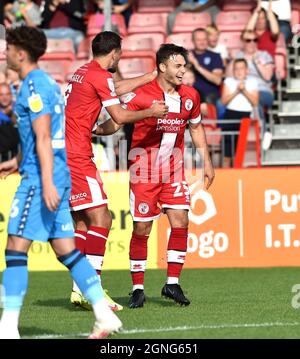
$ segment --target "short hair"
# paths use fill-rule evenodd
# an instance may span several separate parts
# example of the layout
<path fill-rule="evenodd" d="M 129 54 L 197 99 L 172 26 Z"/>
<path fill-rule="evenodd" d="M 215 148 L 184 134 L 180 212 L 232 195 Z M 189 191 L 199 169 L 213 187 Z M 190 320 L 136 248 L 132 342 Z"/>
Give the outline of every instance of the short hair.
<path fill-rule="evenodd" d="M 93 40 L 92 43 L 92 52 L 94 57 L 103 56 L 107 55 L 108 54 L 113 50 L 121 50 L 121 44 L 122 40 L 120 36 L 114 32 L 110 31 L 104 31 L 102 32 L 97 34 Z"/>
<path fill-rule="evenodd" d="M 242 31 L 241 35 L 240 39 L 241 37 L 241 40 L 243 40 L 245 35 L 248 34 L 255 35 L 257 38 L 257 36 L 254 30 L 248 30 L 246 29 Z"/>
<path fill-rule="evenodd" d="M 210 25 L 206 27 L 206 33 L 209 34 L 216 32 L 218 33 L 220 32 L 216 25 L 212 24 L 214 25 Z"/>
<path fill-rule="evenodd" d="M 233 66 L 234 66 L 238 63 L 244 63 L 247 68 L 248 68 L 248 63 L 246 59 L 244 58 L 238 58 L 240 59 L 235 59 L 233 62 Z"/>
<path fill-rule="evenodd" d="M 36 28 L 27 26 L 20 26 L 15 28 L 7 30 L 6 34 L 6 38 L 7 44 L 16 46 L 18 48 L 23 50 L 27 52 L 32 63 L 37 62 L 40 57 L 46 52 L 47 44 L 47 39 L 44 33 L 41 29 Z"/>
<path fill-rule="evenodd" d="M 159 64 L 164 63 L 173 55 L 182 55 L 187 63 L 188 61 L 188 52 L 184 47 L 178 46 L 174 44 L 162 44 L 157 52 L 156 57 L 156 62 L 157 68 L 159 68 Z"/>
<path fill-rule="evenodd" d="M 194 39 L 194 37 L 195 33 L 200 32 L 202 32 L 206 34 L 207 36 L 207 31 L 203 28 L 196 28 L 196 29 L 192 31 L 192 39 Z"/>

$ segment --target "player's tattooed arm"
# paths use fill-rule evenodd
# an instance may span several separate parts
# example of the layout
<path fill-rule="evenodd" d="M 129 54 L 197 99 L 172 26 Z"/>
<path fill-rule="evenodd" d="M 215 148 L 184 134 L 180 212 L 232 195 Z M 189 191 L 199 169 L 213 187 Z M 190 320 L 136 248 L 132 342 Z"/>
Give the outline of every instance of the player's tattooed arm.
<path fill-rule="evenodd" d="M 157 75 L 157 71 L 155 69 L 153 72 L 147 73 L 141 76 L 133 78 L 127 79 L 123 79 L 117 80 L 116 78 L 114 82 L 115 86 L 115 90 L 117 95 L 120 96 L 133 91 L 139 87 L 144 85 L 150 82 L 155 79 Z"/>
<path fill-rule="evenodd" d="M 92 133 L 98 136 L 106 136 L 111 135 L 118 131 L 118 130 L 123 126 L 118 124 L 111 119 L 110 119 L 105 122 L 99 125 L 97 125 L 96 129 Z"/>
<path fill-rule="evenodd" d="M 189 123 L 189 129 L 193 143 L 195 147 L 200 153 L 200 155 L 204 154 L 204 172 L 205 188 L 208 189 L 211 185 L 213 182 L 215 175 L 214 169 L 211 160 L 210 156 L 204 128 L 202 124 L 200 122 L 196 124 Z"/>

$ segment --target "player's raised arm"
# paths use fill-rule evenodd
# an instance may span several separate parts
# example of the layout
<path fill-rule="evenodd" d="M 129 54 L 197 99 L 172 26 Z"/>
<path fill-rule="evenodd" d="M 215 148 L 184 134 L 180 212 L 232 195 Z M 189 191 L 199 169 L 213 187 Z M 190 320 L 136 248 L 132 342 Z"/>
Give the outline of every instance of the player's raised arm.
<path fill-rule="evenodd" d="M 119 105 L 113 105 L 106 108 L 112 118 L 118 125 L 122 125 L 128 123 L 133 123 L 146 118 L 152 117 L 161 118 L 165 117 L 168 113 L 168 106 L 165 105 L 164 101 L 158 101 L 154 103 L 153 102 L 152 106 L 146 109 L 137 111 L 131 111 L 123 108 Z"/>
<path fill-rule="evenodd" d="M 114 81 L 115 85 L 116 95 L 121 96 L 129 92 L 131 92 L 140 87 L 150 82 L 155 79 L 157 75 L 157 71 L 155 69 L 153 72 L 147 73 L 141 76 L 135 77 L 136 78 L 124 79 L 119 79 Z"/>

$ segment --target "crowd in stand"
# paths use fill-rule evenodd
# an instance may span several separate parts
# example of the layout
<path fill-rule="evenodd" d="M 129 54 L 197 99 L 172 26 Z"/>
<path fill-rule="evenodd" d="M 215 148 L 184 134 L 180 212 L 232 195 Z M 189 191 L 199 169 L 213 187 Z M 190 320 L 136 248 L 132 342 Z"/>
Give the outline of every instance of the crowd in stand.
<path fill-rule="evenodd" d="M 195 87 L 200 93 L 202 105 L 201 110 L 204 117 L 208 117 L 208 104 L 215 105 L 218 119 L 240 119 L 244 117 L 260 117 L 262 128 L 266 131 L 267 110 L 272 107 L 277 78 L 283 77 L 275 69 L 275 57 L 276 45 L 280 36 L 288 43 L 291 38 L 291 5 L 290 0 L 253 1 L 253 7 L 252 14 L 241 35 L 242 47 L 240 51 L 234 52 L 229 51 L 224 44 L 219 43 L 220 32 L 214 23 L 222 2 L 213 0 L 178 0 L 176 4 L 176 9 L 168 14 L 166 34 L 171 34 L 173 29 L 176 16 L 181 12 L 206 12 L 210 14 L 213 24 L 205 28 L 199 27 L 192 32 L 193 49 L 189 53 L 189 66 L 184 78 L 185 83 Z M 14 0 L 1 2 L 0 21 L 7 27 L 25 25 L 41 27 L 49 39 L 71 38 L 76 51 L 86 35 L 87 16 L 92 13 L 102 13 L 104 8 L 104 0 Z M 10 70 L 0 67 L 0 125 L 7 123 L 9 118 L 14 124 L 13 103 L 19 84 L 17 76 Z M 138 0 L 112 0 L 112 13 L 123 15 L 127 27 L 131 16 L 137 6 Z M 225 166 L 230 166 L 233 157 L 232 146 L 225 141 Z M 239 130 L 239 125 L 232 126 L 224 124 L 220 126 L 224 130 Z"/>

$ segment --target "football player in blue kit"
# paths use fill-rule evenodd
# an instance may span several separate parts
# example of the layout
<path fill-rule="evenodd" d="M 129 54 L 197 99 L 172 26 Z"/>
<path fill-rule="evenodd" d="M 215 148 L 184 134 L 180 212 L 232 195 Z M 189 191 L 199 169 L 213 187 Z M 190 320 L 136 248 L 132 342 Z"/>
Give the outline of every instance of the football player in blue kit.
<path fill-rule="evenodd" d="M 107 305 L 97 274 L 85 257 L 75 248 L 73 226 L 68 203 L 71 185 L 69 172 L 66 161 L 64 130 L 64 104 L 59 87 L 50 76 L 38 68 L 37 61 L 46 51 L 47 41 L 43 32 L 36 28 L 22 26 L 7 31 L 7 48 L 6 52 L 8 67 L 18 72 L 22 81 L 22 85 L 16 103 L 17 120 L 21 141 L 21 155 L 0 164 L 0 177 L 5 177 L 19 169 L 22 179 L 13 201 L 8 226 L 8 239 L 5 253 L 6 267 L 2 279 L 4 294 L 2 299 L 4 307 L 0 323 L 0 338 L 20 338 L 18 326 L 20 312 L 27 289 L 28 281 L 27 254 L 33 240 L 44 242 L 49 241 L 59 261 L 69 269 L 74 280 L 84 295 L 92 305 L 96 320 L 90 339 L 101 339 L 122 328 L 122 323 Z"/>

